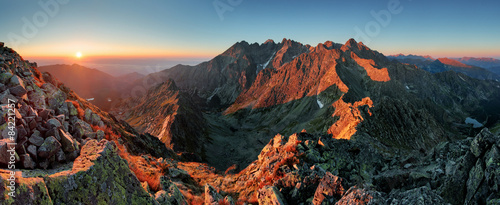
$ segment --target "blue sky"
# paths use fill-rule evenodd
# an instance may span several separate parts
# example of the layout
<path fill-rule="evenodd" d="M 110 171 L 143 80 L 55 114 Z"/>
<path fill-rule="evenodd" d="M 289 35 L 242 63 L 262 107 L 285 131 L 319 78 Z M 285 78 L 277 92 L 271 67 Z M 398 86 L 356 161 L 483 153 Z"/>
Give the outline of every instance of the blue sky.
<path fill-rule="evenodd" d="M 1 1 L 1 20 L 0 41 L 6 42 L 8 46 L 16 45 L 15 49 L 24 55 L 34 57 L 74 56 L 77 51 L 81 51 L 84 56 L 143 56 L 190 58 L 210 58 L 222 52 L 236 42 L 242 40 L 261 43 L 270 38 L 280 42 L 282 38 L 289 38 L 307 44 L 314 45 L 327 40 L 343 43 L 350 38 L 358 36 L 356 40 L 365 42 L 368 46 L 385 54 L 427 54 L 437 57 L 454 57 L 471 56 L 500 57 L 500 1 L 489 0 L 469 1 L 388 0 L 376 1 L 361 0 L 345 1 L 332 0 L 328 1 L 320 1 L 220 0 L 211 1 L 177 0 L 126 1 L 120 0 L 99 1 L 66 0 L 67 4 L 61 4 L 56 0 L 19 0 L 15 1 Z M 38 3 L 57 2 L 59 8 L 53 17 L 48 15 L 46 21 L 41 17 L 45 11 Z M 24 18 L 33 23 L 33 16 L 38 16 L 37 32 L 31 36 L 23 35 Z M 24 42 L 17 44 L 9 44 L 13 34 L 24 38 Z M 371 12 L 391 14 L 390 21 L 384 15 L 382 23 Z M 388 3 L 393 3 L 399 12 L 390 13 Z M 359 37 L 356 27 L 362 31 L 368 39 Z"/>

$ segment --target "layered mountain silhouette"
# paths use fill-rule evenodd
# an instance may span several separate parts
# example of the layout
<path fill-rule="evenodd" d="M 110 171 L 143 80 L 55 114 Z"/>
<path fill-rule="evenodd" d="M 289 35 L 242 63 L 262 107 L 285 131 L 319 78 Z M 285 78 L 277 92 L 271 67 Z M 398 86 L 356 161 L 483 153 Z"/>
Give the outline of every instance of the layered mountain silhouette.
<path fill-rule="evenodd" d="M 500 60 L 492 58 L 479 58 L 467 57 L 466 57 L 454 59 L 465 64 L 475 66 L 484 68 L 499 75 L 500 75 Z"/>
<path fill-rule="evenodd" d="M 452 70 L 456 67 L 476 69 L 449 59 L 436 59 L 446 70 L 433 73 L 414 65 L 395 61 L 353 39 L 341 44 L 329 41 L 312 46 L 286 39 L 278 43 L 269 40 L 261 44 L 238 42 L 213 59 L 195 66 L 181 65 L 142 77 L 136 74 L 122 77 L 136 81 L 120 85 L 119 100 L 114 100 L 109 114 L 85 100 L 49 73 L 40 73 L 36 65 L 25 61 L 14 50 L 1 46 L 2 55 L 0 83 L 2 103 L 10 98 L 16 99 L 17 156 L 16 164 L 24 174 L 17 179 L 17 199 L 3 193 L 0 198 L 10 204 L 230 204 L 293 204 L 302 203 L 325 204 L 383 204 L 421 202 L 425 204 L 495 203 L 499 201 L 500 139 L 496 134 L 500 118 L 500 82 L 480 79 L 483 74 L 474 77 Z M 6 139 L 0 141 L 1 190 L 8 190 L 8 145 Z M 6 127 L 8 107 L 2 107 L 2 127 Z M 467 118 L 473 118 L 483 125 L 479 127 L 465 123 Z"/>
<path fill-rule="evenodd" d="M 113 104 L 112 100 L 117 100 L 121 97 L 120 94 L 122 92 L 123 86 L 145 76 L 137 72 L 115 77 L 99 70 L 85 67 L 77 64 L 69 65 L 57 65 L 41 66 L 37 68 L 42 72 L 49 72 L 56 78 L 75 91 L 84 99 L 93 99 L 89 101 L 103 110 L 108 111 Z"/>
<path fill-rule="evenodd" d="M 442 58 L 434 59 L 430 56 L 404 55 L 401 54 L 397 55 L 389 56 L 389 58 L 404 63 L 412 64 L 417 66 L 420 68 L 430 72 L 435 73 L 447 71 L 453 71 L 466 74 L 471 77 L 479 79 L 500 80 L 500 76 L 498 72 L 497 68 L 500 64 L 498 64 L 499 60 L 494 59 L 490 58 L 460 58 L 456 59 L 448 58 Z"/>

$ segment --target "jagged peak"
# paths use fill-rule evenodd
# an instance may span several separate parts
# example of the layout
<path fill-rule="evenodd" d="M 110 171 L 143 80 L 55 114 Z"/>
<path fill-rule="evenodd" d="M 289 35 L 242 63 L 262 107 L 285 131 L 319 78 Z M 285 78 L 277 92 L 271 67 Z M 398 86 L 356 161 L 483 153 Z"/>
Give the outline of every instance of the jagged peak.
<path fill-rule="evenodd" d="M 281 44 L 284 44 L 293 42 L 291 39 L 283 38 L 281 42 Z"/>
<path fill-rule="evenodd" d="M 358 44 L 356 40 L 352 38 L 348 40 L 345 44 L 345 45 L 350 47 L 354 46 Z"/>
<path fill-rule="evenodd" d="M 267 40 L 262 44 L 264 45 L 269 43 L 274 44 L 275 44 L 274 40 L 273 39 L 269 39 Z"/>

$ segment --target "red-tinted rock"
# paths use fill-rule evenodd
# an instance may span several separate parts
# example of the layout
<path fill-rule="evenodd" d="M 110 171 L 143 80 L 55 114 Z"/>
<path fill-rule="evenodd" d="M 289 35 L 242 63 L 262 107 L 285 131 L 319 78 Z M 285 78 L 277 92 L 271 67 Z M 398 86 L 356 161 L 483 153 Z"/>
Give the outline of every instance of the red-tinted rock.
<path fill-rule="evenodd" d="M 345 187 L 346 187 L 344 179 L 333 175 L 329 172 L 326 172 L 325 176 L 323 177 L 318 186 L 314 195 L 313 204 L 317 205 L 322 204 L 322 203 L 325 199 L 334 197 L 339 199 L 346 192 Z"/>

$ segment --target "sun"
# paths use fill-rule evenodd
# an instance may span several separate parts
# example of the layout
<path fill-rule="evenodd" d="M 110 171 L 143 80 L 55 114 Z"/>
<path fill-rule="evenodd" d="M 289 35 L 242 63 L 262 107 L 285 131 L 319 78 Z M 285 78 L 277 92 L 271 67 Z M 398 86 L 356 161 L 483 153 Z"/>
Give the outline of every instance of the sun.
<path fill-rule="evenodd" d="M 81 58 L 82 56 L 82 54 L 79 50 L 76 54 L 77 59 L 78 58 Z"/>

